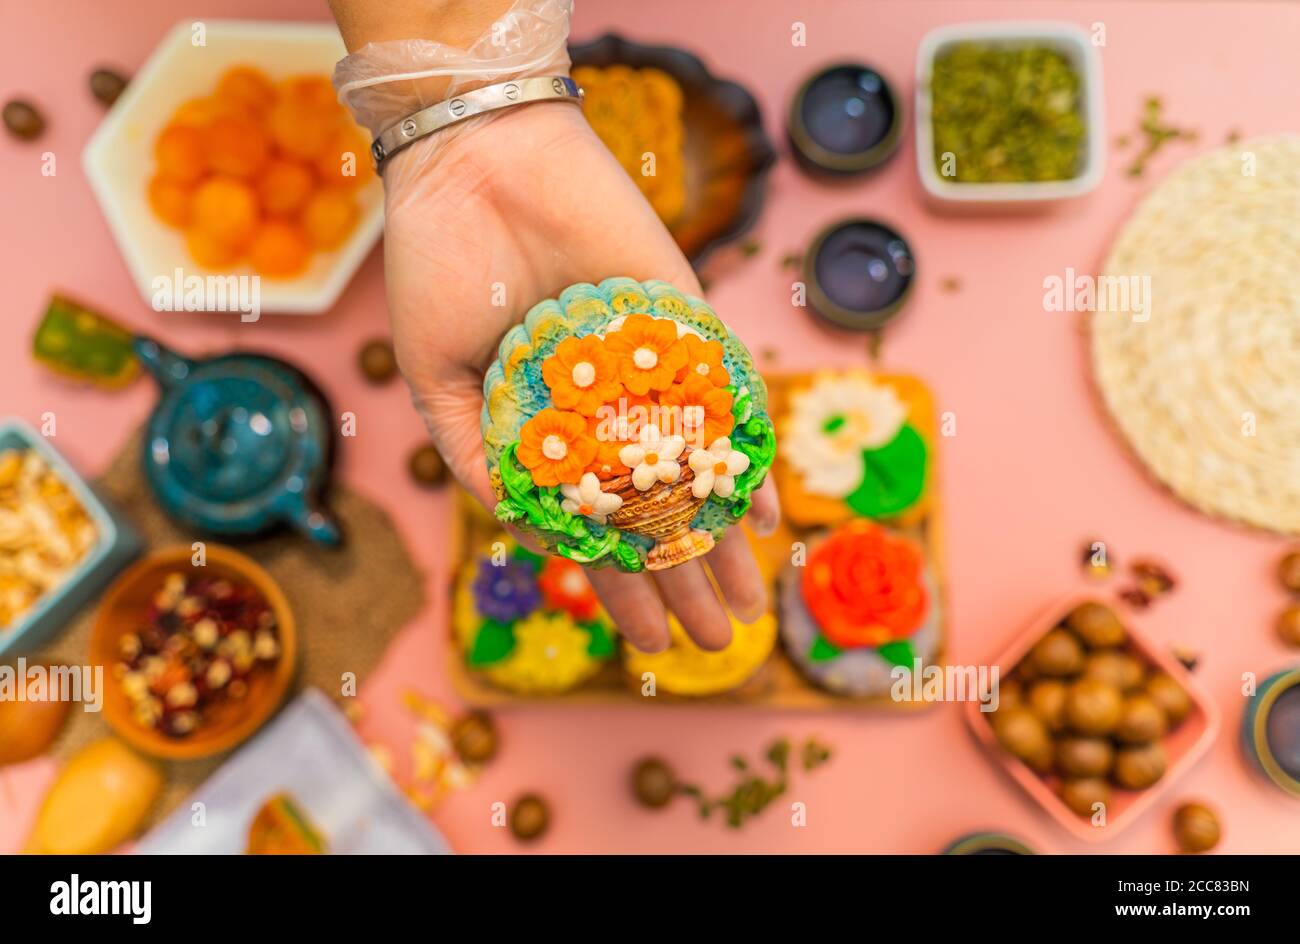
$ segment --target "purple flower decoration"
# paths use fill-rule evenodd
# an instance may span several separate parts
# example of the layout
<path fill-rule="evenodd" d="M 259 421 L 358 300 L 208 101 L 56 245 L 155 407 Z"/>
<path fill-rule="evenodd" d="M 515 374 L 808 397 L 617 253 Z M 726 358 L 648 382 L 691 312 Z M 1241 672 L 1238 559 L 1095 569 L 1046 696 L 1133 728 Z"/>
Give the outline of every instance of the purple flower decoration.
<path fill-rule="evenodd" d="M 488 557 L 480 560 L 479 571 L 472 586 L 477 609 L 483 616 L 501 623 L 511 623 L 526 616 L 539 606 L 541 599 L 534 568 L 526 561 L 511 558 L 497 567 Z"/>

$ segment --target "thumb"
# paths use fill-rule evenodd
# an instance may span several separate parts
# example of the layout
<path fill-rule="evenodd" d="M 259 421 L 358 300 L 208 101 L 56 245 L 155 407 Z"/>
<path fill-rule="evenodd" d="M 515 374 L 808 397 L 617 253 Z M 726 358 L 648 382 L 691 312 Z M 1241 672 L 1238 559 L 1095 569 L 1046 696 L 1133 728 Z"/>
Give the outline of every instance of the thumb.
<path fill-rule="evenodd" d="M 479 388 L 453 386 L 445 389 L 419 391 L 412 387 L 412 402 L 423 419 L 433 441 L 449 470 L 465 489 L 490 511 L 496 506 L 497 498 L 492 488 L 483 446 L 480 419 L 483 401 Z"/>

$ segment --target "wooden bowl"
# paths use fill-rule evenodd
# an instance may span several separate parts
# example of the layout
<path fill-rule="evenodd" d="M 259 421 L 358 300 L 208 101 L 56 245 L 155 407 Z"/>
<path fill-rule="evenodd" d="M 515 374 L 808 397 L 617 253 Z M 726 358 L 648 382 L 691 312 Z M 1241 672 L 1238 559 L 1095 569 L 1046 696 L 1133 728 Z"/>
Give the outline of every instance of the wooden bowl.
<path fill-rule="evenodd" d="M 90 639 L 89 663 L 104 667 L 104 717 L 117 734 L 135 748 L 154 757 L 177 760 L 197 759 L 226 751 L 248 739 L 275 713 L 288 691 L 297 667 L 297 643 L 293 613 L 279 588 L 270 575 L 252 559 L 225 546 L 208 543 L 203 573 L 250 585 L 266 599 L 276 616 L 281 655 L 272 669 L 249 675 L 247 696 L 239 701 L 223 701 L 208 708 L 198 729 L 180 739 L 140 725 L 132 716 L 130 703 L 112 669 L 118 659 L 119 638 L 137 629 L 155 593 L 160 589 L 168 573 L 191 570 L 193 550 L 189 544 L 161 549 L 140 560 L 113 583 L 100 605 Z"/>
<path fill-rule="evenodd" d="M 1111 839 L 1147 811 L 1211 746 L 1221 725 L 1219 709 L 1205 690 L 1166 648 L 1151 641 L 1136 628 L 1131 615 L 1121 620 L 1129 637 L 1129 648 L 1152 668 L 1168 674 L 1189 694 L 1191 710 L 1183 722 L 1161 739 L 1168 761 L 1166 772 L 1154 785 L 1142 790 L 1127 790 L 1114 786 L 1105 826 L 1093 827 L 1089 819 L 1076 815 L 1055 792 L 1056 778 L 1042 776 L 1004 750 L 993 735 L 991 715 L 980 711 L 979 702 L 971 700 L 964 705 L 967 723 L 977 740 L 986 747 L 990 755 L 1056 822 L 1076 837 L 1093 843 Z M 1079 593 L 1068 596 L 1052 605 L 989 664 L 1000 666 L 1001 677 L 1006 677 L 1037 642 L 1079 604 L 1086 602 L 1103 602 L 1096 593 Z"/>

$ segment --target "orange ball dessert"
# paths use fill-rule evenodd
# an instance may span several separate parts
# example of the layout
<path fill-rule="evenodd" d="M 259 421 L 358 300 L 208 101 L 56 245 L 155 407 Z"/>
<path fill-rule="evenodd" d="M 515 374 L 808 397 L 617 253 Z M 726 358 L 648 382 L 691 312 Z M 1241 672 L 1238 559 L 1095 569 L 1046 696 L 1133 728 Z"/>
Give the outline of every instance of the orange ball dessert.
<path fill-rule="evenodd" d="M 274 81 L 254 65 L 238 65 L 224 72 L 210 94 L 182 102 L 154 142 L 155 167 L 145 193 L 151 210 L 163 223 L 182 232 L 190 257 L 202 268 L 226 270 L 245 264 L 267 278 L 293 278 L 307 269 L 313 253 L 334 250 L 347 241 L 361 213 L 354 190 L 372 178 L 367 139 L 339 103 L 327 76 L 305 75 Z"/>

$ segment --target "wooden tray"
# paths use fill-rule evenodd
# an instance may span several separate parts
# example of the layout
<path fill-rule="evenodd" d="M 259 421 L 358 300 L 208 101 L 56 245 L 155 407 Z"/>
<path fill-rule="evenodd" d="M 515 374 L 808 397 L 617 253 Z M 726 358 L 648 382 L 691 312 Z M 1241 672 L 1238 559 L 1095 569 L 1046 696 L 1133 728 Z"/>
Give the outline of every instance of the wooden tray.
<path fill-rule="evenodd" d="M 925 701 L 895 702 L 886 695 L 867 698 L 838 696 L 808 682 L 785 653 L 779 635 L 768 661 L 745 683 L 732 691 L 708 696 L 679 696 L 661 691 L 652 699 L 640 695 L 639 680 L 624 671 L 621 652 L 588 681 L 561 695 L 525 696 L 497 688 L 468 669 L 455 638 L 450 619 L 456 576 L 482 546 L 505 533 L 501 525 L 471 497 L 460 491 L 451 533 L 454 567 L 449 579 L 447 644 L 449 648 L 448 671 L 455 691 L 469 705 L 490 709 L 527 704 L 584 705 L 634 705 L 640 703 L 707 705 L 739 705 L 764 709 L 822 711 L 837 709 L 915 711 L 931 706 Z M 937 494 L 937 431 L 932 398 L 926 386 L 914 376 L 872 372 L 875 379 L 894 385 L 909 407 L 909 418 L 928 446 L 927 484 L 919 515 L 910 511 L 901 530 L 922 544 L 938 589 L 936 603 L 940 608 L 940 639 L 933 664 L 944 665 L 947 628 L 941 506 Z M 759 539 L 746 529 L 769 589 L 769 596 L 778 612 L 775 578 L 789 558 L 792 543 L 813 536 L 819 529 L 783 523 L 774 535 Z M 775 419 L 780 415 L 790 386 L 806 380 L 810 375 L 766 377 L 770 397 L 769 412 Z M 777 466 L 781 463 L 778 445 Z"/>

